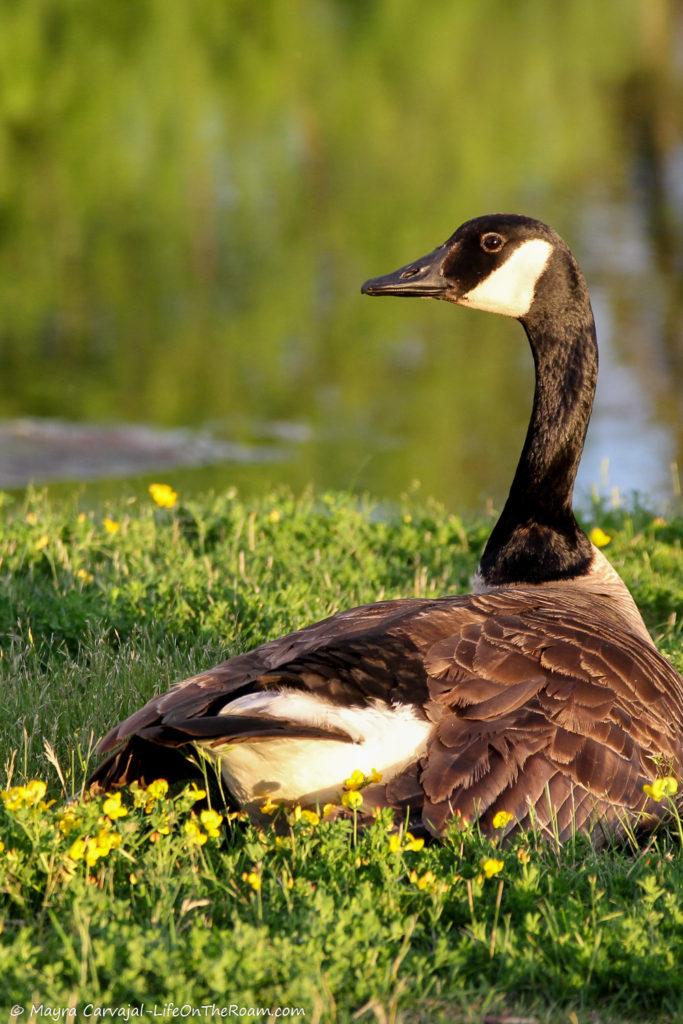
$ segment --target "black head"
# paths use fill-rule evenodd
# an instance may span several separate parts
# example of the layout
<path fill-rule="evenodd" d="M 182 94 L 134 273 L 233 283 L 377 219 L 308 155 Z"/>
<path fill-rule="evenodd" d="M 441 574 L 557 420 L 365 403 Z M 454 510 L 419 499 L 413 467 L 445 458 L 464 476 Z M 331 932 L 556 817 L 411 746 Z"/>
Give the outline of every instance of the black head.
<path fill-rule="evenodd" d="M 364 294 L 431 297 L 524 320 L 534 308 L 568 286 L 572 292 L 578 284 L 583 289 L 583 279 L 568 247 L 553 230 L 541 222 L 528 217 L 512 214 L 492 214 L 465 222 L 445 243 L 427 255 L 404 266 L 390 274 L 366 281 L 361 290 Z"/>

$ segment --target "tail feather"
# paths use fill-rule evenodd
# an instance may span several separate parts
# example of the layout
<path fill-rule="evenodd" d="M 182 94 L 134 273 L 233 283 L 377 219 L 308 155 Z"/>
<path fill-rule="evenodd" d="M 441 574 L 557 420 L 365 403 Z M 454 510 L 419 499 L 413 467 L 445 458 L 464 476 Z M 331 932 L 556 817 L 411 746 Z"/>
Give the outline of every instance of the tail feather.
<path fill-rule="evenodd" d="M 145 786 L 156 779 L 163 778 L 170 783 L 184 781 L 203 780 L 203 775 L 199 768 L 190 761 L 186 754 L 175 748 L 155 743 L 133 735 L 125 744 L 103 761 L 92 774 L 87 782 L 91 793 L 101 793 L 127 785 L 136 780 Z"/>

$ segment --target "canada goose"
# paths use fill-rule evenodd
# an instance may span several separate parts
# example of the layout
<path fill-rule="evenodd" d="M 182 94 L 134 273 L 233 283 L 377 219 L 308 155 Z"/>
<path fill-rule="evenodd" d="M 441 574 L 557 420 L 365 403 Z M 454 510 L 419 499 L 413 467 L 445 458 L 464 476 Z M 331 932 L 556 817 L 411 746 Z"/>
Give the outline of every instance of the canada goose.
<path fill-rule="evenodd" d="M 531 421 L 509 496 L 484 550 L 472 595 L 386 601 L 341 613 L 218 665 L 155 697 L 107 735 L 98 749 L 113 752 L 92 777 L 101 790 L 136 779 L 183 776 L 191 771 L 182 751 L 197 747 L 219 761 L 223 779 L 236 802 L 255 814 L 264 798 L 310 806 L 337 799 L 345 779 L 356 769 L 383 774 L 366 792 L 368 802 L 406 809 L 436 836 L 456 814 L 490 829 L 497 811 L 513 815 L 506 829 L 551 821 L 561 839 L 574 828 L 589 831 L 596 820 L 614 832 L 623 811 L 645 808 L 643 784 L 662 771 L 679 771 L 683 757 L 683 679 L 656 650 L 627 587 L 578 526 L 572 511 L 572 492 L 592 406 L 597 372 L 597 351 L 593 316 L 584 277 L 566 244 L 546 224 L 518 215 L 491 215 L 468 221 L 430 255 L 362 285 L 366 295 L 428 296 L 517 318 L 526 330 L 537 372 Z"/>

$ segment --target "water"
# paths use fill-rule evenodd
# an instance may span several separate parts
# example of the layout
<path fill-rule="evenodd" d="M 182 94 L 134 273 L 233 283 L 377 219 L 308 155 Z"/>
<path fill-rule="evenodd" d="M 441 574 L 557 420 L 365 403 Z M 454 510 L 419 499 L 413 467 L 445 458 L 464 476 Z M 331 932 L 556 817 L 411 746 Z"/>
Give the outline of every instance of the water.
<path fill-rule="evenodd" d="M 394 499 L 415 481 L 455 510 L 472 510 L 503 499 L 524 437 L 531 399 L 531 359 L 519 324 L 437 303 L 378 301 L 359 296 L 361 282 L 427 252 L 470 216 L 501 210 L 525 212 L 552 223 L 571 243 L 590 281 L 601 343 L 601 379 L 578 489 L 637 491 L 659 505 L 672 494 L 671 466 L 683 456 L 683 16 L 680 4 L 647 0 L 442 4 L 300 0 L 286 4 L 179 0 L 138 0 L 114 5 L 0 5 L 3 81 L 0 90 L 0 421 L 0 485 L 130 475 L 131 489 L 157 475 L 187 490 L 236 484 L 248 492 L 280 483 L 348 488 Z M 121 493 L 121 480 L 97 485 L 96 494 Z"/>

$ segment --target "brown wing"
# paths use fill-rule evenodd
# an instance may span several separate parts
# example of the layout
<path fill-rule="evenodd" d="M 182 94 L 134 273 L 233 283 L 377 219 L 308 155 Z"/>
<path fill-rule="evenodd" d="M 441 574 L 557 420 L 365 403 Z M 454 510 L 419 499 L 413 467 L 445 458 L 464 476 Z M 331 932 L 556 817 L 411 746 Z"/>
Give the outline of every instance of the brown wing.
<path fill-rule="evenodd" d="M 169 691 L 155 697 L 114 728 L 100 741 L 98 752 L 114 752 L 93 774 L 88 783 L 101 790 L 124 784 L 136 778 L 150 781 L 162 774 L 169 778 L 186 777 L 190 770 L 175 749 L 202 739 L 223 739 L 230 742 L 287 734 L 290 738 L 303 736 L 337 740 L 345 738 L 332 728 L 308 728 L 297 722 L 219 714 L 226 703 L 246 694 L 270 688 L 304 690 L 345 706 L 362 706 L 373 701 L 426 704 L 429 698 L 425 668 L 409 630 L 400 628 L 417 613 L 433 607 L 435 602 L 420 600 L 396 600 L 353 609 L 266 644 L 177 684 Z"/>
<path fill-rule="evenodd" d="M 487 829 L 497 811 L 507 811 L 524 827 L 533 815 L 541 826 L 551 825 L 563 837 L 599 816 L 611 830 L 623 809 L 641 810 L 647 802 L 641 786 L 663 769 L 681 770 L 682 679 L 654 648 L 622 628 L 592 604 L 549 590 L 536 592 L 519 590 L 473 598 L 469 610 L 477 616 L 451 635 L 432 644 L 424 656 L 432 699 L 444 710 L 417 775 L 424 795 L 422 817 L 429 830 L 438 834 L 453 815 L 479 819 Z M 391 799 L 411 790 L 405 777 L 388 790 Z M 646 810 L 657 812 L 651 801 Z"/>

